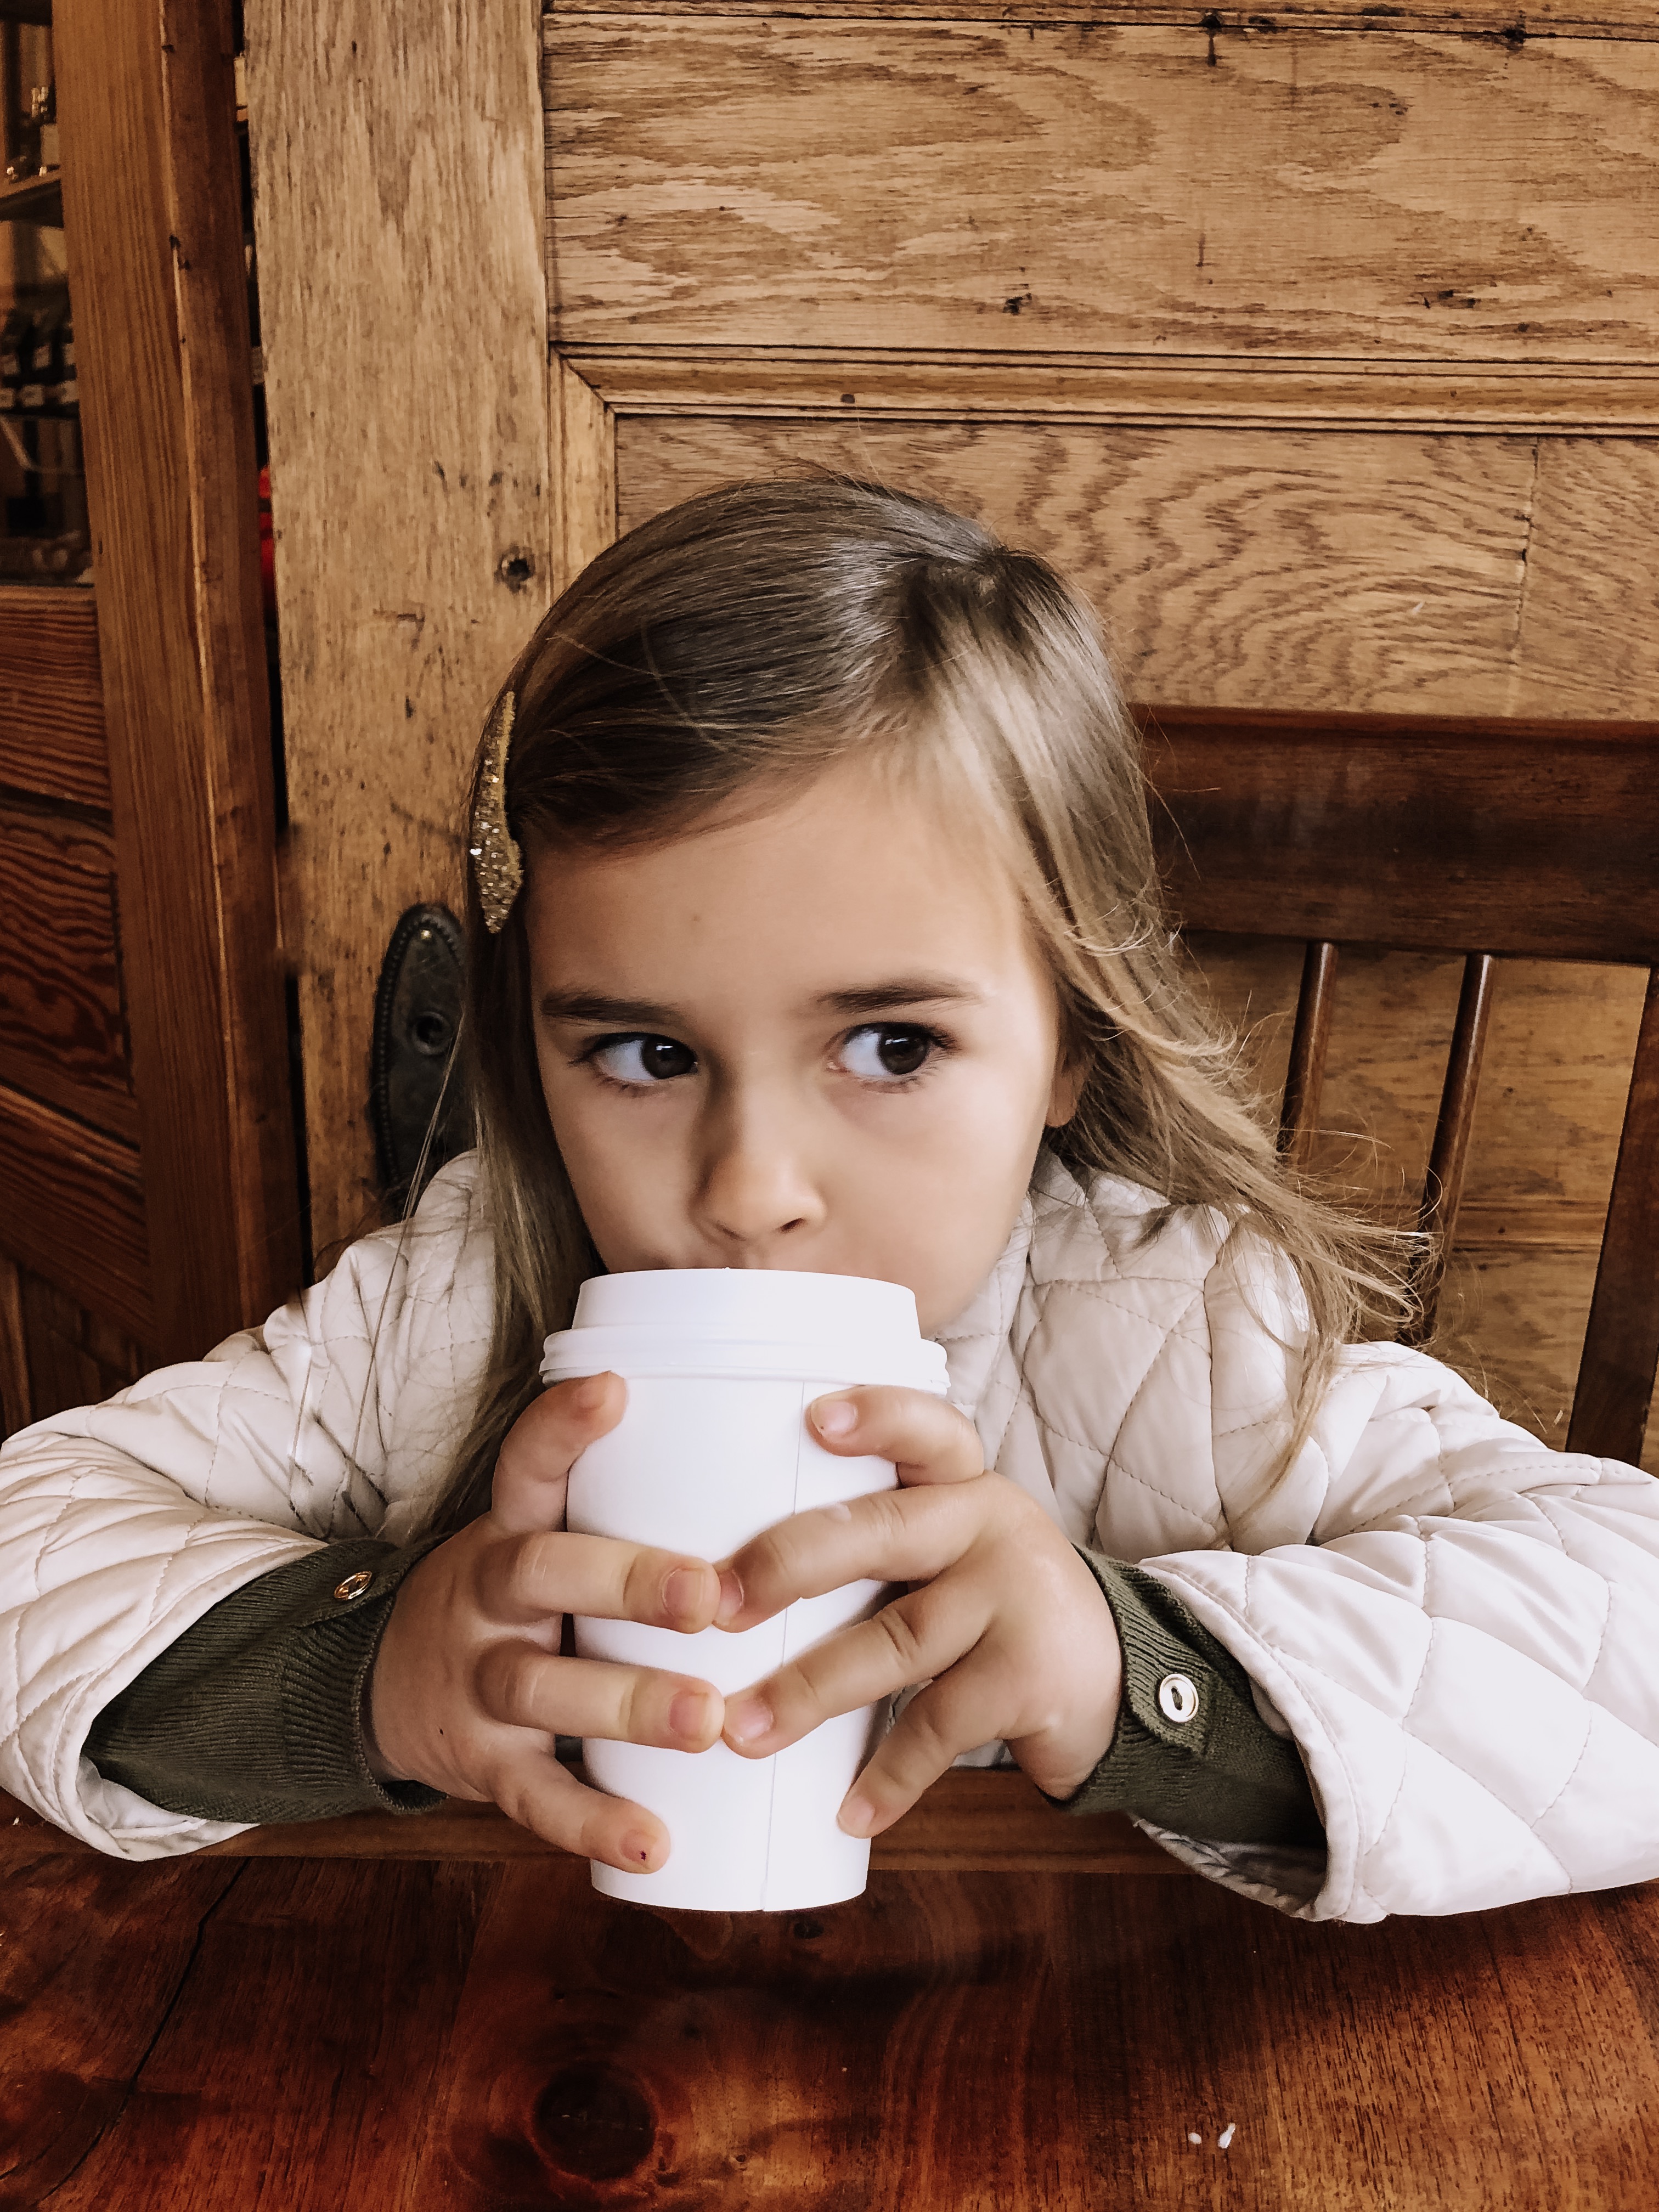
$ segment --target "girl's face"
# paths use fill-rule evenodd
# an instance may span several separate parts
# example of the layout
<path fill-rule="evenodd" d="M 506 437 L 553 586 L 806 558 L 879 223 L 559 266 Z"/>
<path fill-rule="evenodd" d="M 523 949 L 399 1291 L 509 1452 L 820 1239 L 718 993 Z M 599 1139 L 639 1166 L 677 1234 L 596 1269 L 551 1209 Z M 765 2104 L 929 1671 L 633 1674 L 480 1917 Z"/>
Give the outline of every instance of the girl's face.
<path fill-rule="evenodd" d="M 1068 1119 L 1079 1089 L 1060 1051 L 1056 994 L 1012 887 L 984 845 L 928 804 L 855 766 L 839 769 L 763 818 L 708 825 L 667 843 L 612 854 L 544 849 L 529 856 L 526 914 L 539 1069 L 553 1127 L 589 1233 L 610 1271 L 710 1267 L 766 1267 L 865 1275 L 908 1285 L 929 1334 L 961 1311 L 1001 1252 L 1022 1202 L 1044 1127 Z"/>

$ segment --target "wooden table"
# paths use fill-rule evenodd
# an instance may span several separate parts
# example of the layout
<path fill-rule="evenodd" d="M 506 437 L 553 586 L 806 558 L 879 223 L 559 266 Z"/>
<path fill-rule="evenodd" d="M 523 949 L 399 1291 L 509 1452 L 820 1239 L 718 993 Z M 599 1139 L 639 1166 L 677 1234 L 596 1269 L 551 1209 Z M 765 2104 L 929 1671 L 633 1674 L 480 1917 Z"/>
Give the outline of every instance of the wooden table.
<path fill-rule="evenodd" d="M 1659 2206 L 1659 1885 L 1455 1919 L 1313 1929 L 1188 1875 L 1121 1822 L 1054 1815 L 1017 1775 L 953 1774 L 887 1839 L 863 1899 L 812 1914 L 746 1917 L 655 1913 L 594 1896 L 583 1866 L 550 1854 L 489 1810 L 260 1832 L 212 1853 L 137 1868 L 96 1857 L 0 1800 L 0 2206 L 51 2204 L 55 2211 L 507 2212 L 507 2208 L 787 2208 L 820 2212 L 1107 2212 L 1139 2205 L 1319 2212 L 1378 2208 Z"/>

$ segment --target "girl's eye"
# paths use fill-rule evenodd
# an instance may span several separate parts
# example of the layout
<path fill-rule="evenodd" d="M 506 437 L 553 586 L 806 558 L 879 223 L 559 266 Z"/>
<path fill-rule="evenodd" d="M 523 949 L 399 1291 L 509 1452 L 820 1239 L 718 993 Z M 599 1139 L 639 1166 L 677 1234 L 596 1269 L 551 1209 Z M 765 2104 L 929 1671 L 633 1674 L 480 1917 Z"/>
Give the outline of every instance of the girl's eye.
<path fill-rule="evenodd" d="M 840 1060 L 848 1072 L 862 1079 L 877 1083 L 898 1081 L 918 1073 L 937 1050 L 940 1040 L 930 1030 L 908 1025 L 871 1024 L 853 1031 L 843 1044 Z"/>
<path fill-rule="evenodd" d="M 695 1072 L 698 1062 L 690 1048 L 671 1038 L 652 1036 L 634 1036 L 599 1040 L 586 1056 L 606 1076 L 615 1082 L 635 1087 L 642 1087 Z"/>

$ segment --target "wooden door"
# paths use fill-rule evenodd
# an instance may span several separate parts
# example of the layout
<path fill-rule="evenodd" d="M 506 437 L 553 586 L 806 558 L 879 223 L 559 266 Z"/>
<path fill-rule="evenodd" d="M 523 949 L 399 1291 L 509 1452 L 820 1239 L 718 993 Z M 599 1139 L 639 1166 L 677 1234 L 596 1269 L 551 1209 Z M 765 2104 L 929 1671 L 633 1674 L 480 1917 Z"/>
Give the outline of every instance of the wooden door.
<path fill-rule="evenodd" d="M 302 1267 L 276 888 L 273 788 L 258 554 L 252 386 L 229 6 L 210 0 L 58 0 L 55 21 L 29 25 L 33 76 L 54 88 L 57 172 L 16 179 L 46 228 L 26 249 L 15 227 L 1 270 L 34 308 L 64 293 L 73 308 L 75 407 L 56 416 L 58 460 L 84 452 L 82 534 L 11 529 L 11 566 L 35 580 L 0 583 L 0 1366 L 7 1428 L 112 1389 L 158 1360 L 191 1357 L 294 1289 Z M 33 522 L 15 501 L 8 521 Z"/>
<path fill-rule="evenodd" d="M 313 1201 L 320 1237 L 347 1235 L 373 1183 L 362 1113 L 374 969 L 396 912 L 416 897 L 453 896 L 455 796 L 482 707 L 546 595 L 618 529 L 719 480 L 825 463 L 937 493 L 1059 562 L 1096 597 L 1132 696 L 1152 703 L 1620 719 L 1653 714 L 1659 654 L 1659 46 L 1646 0 L 1565 0 L 1540 9 L 1296 4 L 1252 14 L 1143 0 L 1094 7 L 823 0 L 781 15 L 750 0 L 550 6 L 540 19 L 541 108 L 526 96 L 533 28 L 517 11 L 476 4 L 395 40 L 362 0 L 255 0 L 249 27 L 282 580 L 304 609 L 285 645 Z M 1644 992 L 1637 970 L 1541 963 L 1500 977 L 1443 1345 L 1540 1436 L 1563 1442 Z M 1318 1163 L 1371 1203 L 1405 1209 L 1420 1187 L 1460 977 L 1456 961 L 1380 953 L 1345 959 Z M 1224 1007 L 1249 1027 L 1267 1094 L 1282 1079 L 1300 946 L 1195 946 Z M 308 364 L 343 359 L 337 409 L 319 408 Z M 533 569 L 522 592 L 505 585 L 512 544 Z"/>

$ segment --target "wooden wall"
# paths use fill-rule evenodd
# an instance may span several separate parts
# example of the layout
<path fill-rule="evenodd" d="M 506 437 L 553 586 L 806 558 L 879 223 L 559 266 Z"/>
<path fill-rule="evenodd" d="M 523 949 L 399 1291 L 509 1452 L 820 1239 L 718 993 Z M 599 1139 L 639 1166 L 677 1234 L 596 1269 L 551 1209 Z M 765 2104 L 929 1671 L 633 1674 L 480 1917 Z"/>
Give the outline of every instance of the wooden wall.
<path fill-rule="evenodd" d="M 373 967 L 400 904 L 443 892 L 454 848 L 441 827 L 483 703 L 542 599 L 491 593 L 496 540 L 448 459 L 492 421 L 504 513 L 546 455 L 548 560 L 556 588 L 612 536 L 676 498 L 730 477 L 829 463 L 937 493 L 1056 560 L 1096 598 L 1131 695 L 1152 702 L 1610 717 L 1652 715 L 1659 692 L 1659 24 L 1646 0 L 1547 0 L 1540 7 L 1299 4 L 1250 12 L 1133 0 L 1103 6 L 820 0 L 780 15 L 750 0 L 585 9 L 556 0 L 542 21 L 546 303 L 524 260 L 522 50 L 492 9 L 388 52 L 360 3 L 331 0 L 306 131 L 286 118 L 319 10 L 249 0 L 263 265 L 297 271 L 265 313 L 285 645 L 313 1188 L 319 1222 L 348 1229 L 369 1175 L 362 1104 Z M 1641 978 L 1616 969 L 1503 969 L 1445 1341 L 1541 1435 L 1563 1434 L 1640 1002 Z M 1382 955 L 1344 959 L 1322 1163 L 1378 1203 L 1397 1207 L 1420 1177 L 1457 981 L 1454 963 Z M 1283 1062 L 1295 947 L 1198 948 L 1221 1006 L 1245 1023 L 1266 1084 Z M 366 401 L 332 429 L 315 362 L 380 394 L 374 469 L 353 468 Z M 544 337 L 553 343 L 544 448 L 507 405 Z M 363 581 L 329 551 L 338 531 L 386 573 Z"/>
<path fill-rule="evenodd" d="M 138 1114 L 119 959 L 118 877 L 95 604 L 85 589 L 0 584 L 0 1159 L 3 1159 L 5 1201 L 0 1214 L 0 1431 L 117 1388 L 140 1373 L 156 1332 L 138 1147 Z"/>
<path fill-rule="evenodd" d="M 474 0 L 452 9 L 388 9 L 370 0 L 247 0 L 247 79 L 280 629 L 289 828 L 283 859 L 284 932 L 299 986 L 313 1246 L 321 1268 L 377 1212 L 368 1097 L 374 984 L 398 915 L 421 899 L 459 904 L 457 831 L 463 781 L 491 694 L 549 602 L 554 504 L 550 480 L 546 295 L 541 253 L 542 160 L 536 16 L 532 8 Z"/>
<path fill-rule="evenodd" d="M 260 598 L 252 383 L 229 0 L 59 0 L 53 28 L 66 255 L 74 319 L 94 586 L 0 586 L 0 1414 L 8 1428 L 107 1392 L 158 1360 L 191 1358 L 291 1293 L 300 1272 L 299 1203 L 276 905 L 272 759 Z"/>

